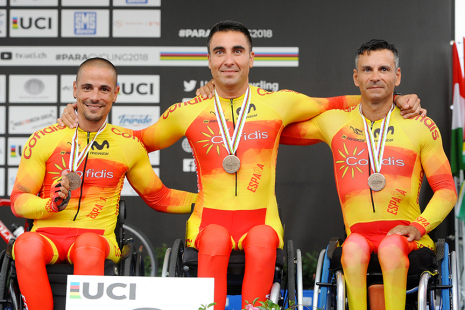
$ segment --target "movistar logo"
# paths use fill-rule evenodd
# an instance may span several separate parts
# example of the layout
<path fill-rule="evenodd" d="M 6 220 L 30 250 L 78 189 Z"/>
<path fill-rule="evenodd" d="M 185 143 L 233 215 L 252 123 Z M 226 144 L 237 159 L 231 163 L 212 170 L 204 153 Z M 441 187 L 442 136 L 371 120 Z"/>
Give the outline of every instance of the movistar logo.
<path fill-rule="evenodd" d="M 109 142 L 106 140 L 105 139 L 101 145 L 96 141 L 94 141 L 92 146 L 92 150 L 94 150 L 94 147 L 98 149 L 98 150 L 102 150 L 106 145 L 107 150 L 110 147 Z"/>

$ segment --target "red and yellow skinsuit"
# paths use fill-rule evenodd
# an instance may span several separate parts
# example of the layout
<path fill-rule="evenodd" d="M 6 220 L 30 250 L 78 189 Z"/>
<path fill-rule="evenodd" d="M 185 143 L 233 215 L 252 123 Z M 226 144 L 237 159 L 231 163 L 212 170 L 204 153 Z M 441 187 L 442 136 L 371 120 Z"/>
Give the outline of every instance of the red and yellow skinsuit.
<path fill-rule="evenodd" d="M 119 200 L 125 176 L 137 192 L 149 206 L 158 211 L 174 213 L 189 213 L 198 195 L 166 188 L 153 171 L 146 151 L 139 139 L 110 124 L 99 134 L 86 158 L 77 169 L 82 181 L 81 187 L 71 192 L 71 198 L 66 208 L 60 212 L 55 212 L 51 206 L 50 192 L 52 183 L 61 176 L 63 170 L 69 170 L 68 166 L 71 143 L 75 129 L 59 127 L 55 124 L 34 133 L 25 145 L 11 197 L 13 213 L 17 216 L 34 219 L 32 232 L 21 235 L 15 243 L 14 252 L 20 287 L 30 309 L 53 309 L 53 302 L 50 287 L 44 265 L 67 261 L 75 264 L 75 274 L 86 274 L 103 275 L 103 260 L 107 258 L 119 262 L 120 252 L 114 233 L 119 209 Z M 95 136 L 95 132 L 89 133 L 79 130 L 79 150 L 83 149 Z M 86 247 L 86 242 L 95 242 L 98 249 L 92 252 L 92 247 Z M 96 262 L 97 257 L 101 262 Z"/>
<path fill-rule="evenodd" d="M 159 150 L 171 145 L 185 135 L 193 151 L 197 171 L 199 194 L 194 210 L 188 221 L 186 241 L 187 245 L 199 249 L 199 276 L 215 278 L 215 309 L 223 309 L 226 298 L 226 271 L 231 249 L 245 250 L 246 264 L 242 295 L 243 301 L 251 302 L 258 296 L 262 301 L 271 289 L 277 247 L 283 247 L 283 229 L 278 213 L 275 191 L 275 169 L 280 135 L 285 126 L 291 123 L 309 119 L 329 109 L 353 105 L 359 102 L 359 96 L 341 97 L 326 99 L 311 98 L 295 92 L 287 90 L 272 93 L 250 85 L 251 101 L 247 118 L 236 154 L 241 162 L 240 170 L 234 174 L 226 173 L 222 166 L 223 160 L 228 154 L 223 142 L 215 113 L 213 99 L 204 100 L 199 96 L 190 101 L 173 105 L 161 116 L 157 123 L 141 132 L 143 142 L 149 151 Z M 242 97 L 233 99 L 220 99 L 231 137 L 243 101 Z"/>
<path fill-rule="evenodd" d="M 410 251 L 422 247 L 434 248 L 434 244 L 427 233 L 441 223 L 455 205 L 456 193 L 449 163 L 443 149 L 441 136 L 437 127 L 430 118 L 418 116 L 412 119 L 404 119 L 397 108 L 392 112 L 387 134 L 381 172 L 386 179 L 386 187 L 380 191 L 372 191 L 368 186 L 367 179 L 372 172 L 369 160 L 363 122 L 357 106 L 344 111 L 340 110 L 329 111 L 309 121 L 288 126 L 282 134 L 281 143 L 307 145 L 324 141 L 331 147 L 337 188 L 348 238 L 344 243 L 342 261 L 348 289 L 349 307 L 353 309 L 366 309 L 366 303 L 360 301 L 366 300 L 366 270 L 371 252 L 377 252 L 383 272 L 385 291 L 386 309 L 405 309 L 405 299 L 406 275 L 409 265 L 407 255 Z M 397 225 L 415 226 L 423 237 L 418 241 L 409 243 L 405 237 L 397 235 L 386 236 L 389 231 Z M 425 174 L 434 193 L 432 198 L 423 212 L 419 209 L 419 196 L 422 182 Z M 377 146 L 381 120 L 371 123 Z"/>

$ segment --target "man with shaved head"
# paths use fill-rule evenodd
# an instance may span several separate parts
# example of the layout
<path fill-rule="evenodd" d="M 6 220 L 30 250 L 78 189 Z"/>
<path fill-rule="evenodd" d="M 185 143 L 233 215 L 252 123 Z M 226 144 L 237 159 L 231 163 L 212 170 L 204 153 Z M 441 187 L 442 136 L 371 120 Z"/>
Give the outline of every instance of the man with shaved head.
<path fill-rule="evenodd" d="M 114 232 L 119 210 L 119 200 L 125 177 L 149 206 L 157 211 L 175 213 L 189 213 L 198 195 L 166 188 L 154 172 L 149 161 L 147 153 L 138 138 L 123 132 L 121 128 L 106 123 L 106 119 L 119 91 L 116 68 L 108 60 L 94 57 L 81 64 L 73 88 L 73 95 L 77 98 L 79 126 L 74 129 L 52 125 L 34 133 L 26 143 L 11 196 L 12 210 L 15 216 L 34 219 L 32 231 L 21 234 L 15 243 L 13 251 L 21 293 L 27 309 L 53 310 L 53 298 L 45 267 L 46 264 L 65 263 L 74 264 L 74 275 L 104 275 L 104 259 L 110 259 L 117 263 L 121 255 Z M 108 146 L 101 151 L 92 149 L 94 144 Z"/>

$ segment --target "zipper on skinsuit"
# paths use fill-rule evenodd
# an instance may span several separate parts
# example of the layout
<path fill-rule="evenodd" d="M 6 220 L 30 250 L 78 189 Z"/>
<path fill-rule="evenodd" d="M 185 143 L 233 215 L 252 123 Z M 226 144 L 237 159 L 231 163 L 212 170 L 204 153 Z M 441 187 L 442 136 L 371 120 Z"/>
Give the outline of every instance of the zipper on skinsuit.
<path fill-rule="evenodd" d="M 373 195 L 373 191 L 370 187 L 370 193 L 372 205 L 373 213 L 375 213 L 376 212 L 374 202 Z M 369 178 L 371 175 L 371 163 L 370 156 L 368 156 L 368 158 L 369 164 L 368 162 Z M 375 122 L 371 121 L 371 130 L 373 130 L 373 127 L 374 123 Z M 368 135 L 368 133 L 365 134 Z M 368 137 L 367 138 L 368 140 Z M 374 141 L 373 142 L 374 144 Z"/>
<path fill-rule="evenodd" d="M 74 217 L 73 221 L 75 221 L 78 215 L 80 210 L 81 200 L 83 192 L 84 183 L 86 167 L 89 153 L 87 153 L 84 166 L 83 171 L 82 181 L 80 189 L 80 196 L 79 198 L 77 211 Z M 89 143 L 90 137 L 90 132 L 87 132 L 87 144 Z"/>
<path fill-rule="evenodd" d="M 233 127 L 233 132 L 235 129 L 235 124 L 234 113 L 233 104 L 234 100 L 232 99 L 230 99 L 231 111 L 232 115 Z M 237 170 L 235 173 L 235 196 L 237 196 Z M 237 156 L 237 151 L 236 149 L 236 154 L 233 154 Z"/>

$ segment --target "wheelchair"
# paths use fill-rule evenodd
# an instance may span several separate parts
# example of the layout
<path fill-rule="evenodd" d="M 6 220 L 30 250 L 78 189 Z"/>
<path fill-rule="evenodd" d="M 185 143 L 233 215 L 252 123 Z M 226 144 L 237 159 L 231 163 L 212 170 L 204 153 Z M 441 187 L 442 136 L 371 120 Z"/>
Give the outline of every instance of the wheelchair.
<path fill-rule="evenodd" d="M 274 279 L 269 299 L 283 308 L 289 305 L 289 300 L 294 300 L 296 305 L 302 302 L 303 295 L 302 272 L 302 264 L 301 253 L 299 249 L 294 251 L 293 241 L 289 240 L 286 244 L 286 252 L 282 249 L 277 249 Z M 198 250 L 192 247 L 185 247 L 181 239 L 176 239 L 172 248 L 168 248 L 165 253 L 162 272 L 162 277 L 196 277 L 198 264 Z M 230 257 L 227 274 L 227 295 L 241 295 L 243 277 L 245 268 L 245 255 L 243 251 L 233 250 Z"/>
<path fill-rule="evenodd" d="M 121 200 L 115 233 L 121 250 L 121 261 L 117 264 L 110 260 L 105 260 L 104 272 L 105 276 L 144 276 L 144 263 L 141 257 L 141 252 L 135 250 L 131 239 L 126 239 L 123 225 L 126 218 L 126 210 L 125 201 Z M 6 250 L 0 252 L 0 310 L 6 309 L 19 310 L 25 309 L 19 288 L 14 262 L 12 259 L 12 250 L 15 239 L 11 238 Z M 65 309 L 66 299 L 66 294 L 67 276 L 73 274 L 74 266 L 70 264 L 56 264 L 54 265 L 47 265 L 46 268 L 52 290 L 54 305 L 54 309 Z M 27 220 L 27 231 L 32 227 L 32 220 Z"/>
<path fill-rule="evenodd" d="M 433 310 L 437 309 L 450 310 L 459 310 L 458 274 L 457 267 L 457 259 L 455 251 L 449 252 L 449 247 L 443 238 L 436 241 L 436 254 L 428 248 L 422 248 L 412 252 L 408 255 L 410 263 L 407 279 L 407 294 L 406 309 Z M 342 310 L 346 309 L 345 281 L 340 260 L 342 253 L 342 240 L 333 237 L 327 247 L 320 252 L 317 266 L 314 290 L 313 309 L 333 309 Z M 370 285 L 383 283 L 382 274 L 377 254 L 372 253 L 367 274 L 367 289 Z"/>

